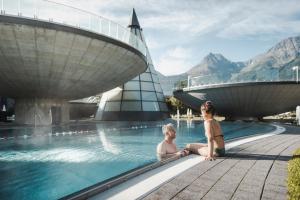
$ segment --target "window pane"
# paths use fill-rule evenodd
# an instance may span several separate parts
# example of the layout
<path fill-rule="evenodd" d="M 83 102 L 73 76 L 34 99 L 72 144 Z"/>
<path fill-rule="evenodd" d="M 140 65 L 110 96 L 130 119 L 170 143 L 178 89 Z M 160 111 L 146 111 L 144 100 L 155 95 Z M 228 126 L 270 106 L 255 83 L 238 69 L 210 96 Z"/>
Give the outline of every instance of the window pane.
<path fill-rule="evenodd" d="M 151 91 L 155 91 L 154 88 L 153 83 L 151 82 L 141 82 L 141 88 L 142 86 L 141 90 Z"/>
<path fill-rule="evenodd" d="M 154 85 L 155 87 L 156 92 L 162 92 L 162 90 L 160 84 L 155 83 Z"/>
<path fill-rule="evenodd" d="M 105 106 L 105 111 L 120 111 L 120 102 L 107 102 Z"/>
<path fill-rule="evenodd" d="M 143 90 L 142 95 L 142 100 L 155 101 L 157 101 L 157 98 L 155 92 L 144 92 Z"/>
<path fill-rule="evenodd" d="M 167 112 L 168 110 L 168 108 L 165 103 L 163 103 L 159 102 L 160 110 L 163 111 Z"/>
<path fill-rule="evenodd" d="M 152 82 L 151 76 L 150 73 L 144 73 L 140 75 L 141 81 L 151 81 Z"/>
<path fill-rule="evenodd" d="M 134 80 L 139 81 L 139 76 L 136 76 L 136 77 L 131 80 Z"/>
<path fill-rule="evenodd" d="M 141 111 L 141 102 L 139 101 L 133 101 L 129 102 L 129 101 L 127 102 L 123 101 L 122 104 L 122 106 L 121 110 L 124 111 Z"/>
<path fill-rule="evenodd" d="M 164 103 L 165 100 L 164 95 L 161 93 L 156 93 L 157 95 L 158 101 L 163 101 Z"/>
<path fill-rule="evenodd" d="M 159 80 L 157 75 L 152 74 L 153 82 L 159 83 Z"/>
<path fill-rule="evenodd" d="M 143 111 L 159 111 L 159 107 L 157 102 L 143 102 Z"/>
<path fill-rule="evenodd" d="M 139 81 L 130 81 L 124 84 L 124 90 L 140 90 L 140 86 Z"/>
<path fill-rule="evenodd" d="M 156 69 L 155 71 L 153 64 L 152 63 L 152 61 L 149 65 L 150 70 L 152 73 L 156 73 Z"/>
<path fill-rule="evenodd" d="M 125 91 L 123 94 L 123 99 L 126 100 L 139 100 L 141 99 L 140 95 L 140 92 L 138 91 Z"/>
<path fill-rule="evenodd" d="M 122 92 L 122 90 L 120 89 L 114 89 L 110 91 L 105 93 L 105 97 L 103 96 L 105 98 L 109 99 L 111 101 L 121 100 Z"/>

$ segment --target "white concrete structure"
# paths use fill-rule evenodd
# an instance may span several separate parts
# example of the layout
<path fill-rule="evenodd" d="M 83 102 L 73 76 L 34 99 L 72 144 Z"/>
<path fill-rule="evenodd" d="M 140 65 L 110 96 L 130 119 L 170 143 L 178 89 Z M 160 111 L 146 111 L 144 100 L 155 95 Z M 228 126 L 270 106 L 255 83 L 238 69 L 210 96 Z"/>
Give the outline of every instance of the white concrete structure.
<path fill-rule="evenodd" d="M 297 106 L 296 109 L 296 117 L 297 125 L 300 125 L 300 106 Z"/>
<path fill-rule="evenodd" d="M 133 78 L 147 69 L 146 56 L 146 48 L 140 40 L 128 30 L 110 21 L 83 11 L 74 9 L 84 15 L 76 15 L 77 24 L 83 23 L 86 18 L 91 20 L 89 26 L 80 28 L 79 25 L 74 26 L 73 8 L 51 2 L 38 0 L 29 5 L 22 1 L 17 4 L 5 0 L 0 16 L 0 95 L 16 99 L 16 122 L 24 124 L 46 125 L 56 123 L 69 122 L 69 111 L 68 101 L 98 94 L 114 88 Z M 58 8 L 64 12 L 69 12 L 68 15 L 61 15 L 62 19 L 60 23 L 54 22 L 57 16 Z M 39 1 L 39 12 L 33 9 Z M 45 16 L 49 17 L 46 21 Z"/>

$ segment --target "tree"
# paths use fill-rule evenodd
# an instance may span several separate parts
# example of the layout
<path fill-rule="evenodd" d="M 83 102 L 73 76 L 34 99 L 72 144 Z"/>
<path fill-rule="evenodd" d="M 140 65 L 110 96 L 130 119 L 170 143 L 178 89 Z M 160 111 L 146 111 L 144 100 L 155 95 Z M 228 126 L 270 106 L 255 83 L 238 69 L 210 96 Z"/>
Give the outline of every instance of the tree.
<path fill-rule="evenodd" d="M 166 102 L 169 109 L 171 113 L 171 114 L 175 114 L 177 113 L 177 109 L 179 109 L 180 113 L 186 113 L 187 107 L 182 103 L 183 102 L 179 100 L 172 96 L 170 97 L 166 97 Z"/>

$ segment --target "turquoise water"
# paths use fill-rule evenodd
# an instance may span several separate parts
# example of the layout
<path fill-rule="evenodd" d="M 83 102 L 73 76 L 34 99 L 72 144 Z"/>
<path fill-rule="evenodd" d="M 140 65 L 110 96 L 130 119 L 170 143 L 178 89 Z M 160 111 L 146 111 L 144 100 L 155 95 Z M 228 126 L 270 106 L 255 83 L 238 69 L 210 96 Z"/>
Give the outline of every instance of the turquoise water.
<path fill-rule="evenodd" d="M 151 163 L 156 162 L 156 146 L 163 138 L 161 131 L 162 122 L 158 123 L 149 123 L 126 125 L 122 123 L 78 125 L 63 127 L 31 129 L 30 128 L 0 129 L 0 199 L 57 199 L 97 183 L 108 179 L 135 168 Z M 221 125 L 226 140 L 248 135 L 263 133 L 274 130 L 274 127 L 269 125 L 256 123 L 230 122 L 222 122 Z M 203 127 L 202 122 L 181 122 L 177 128 L 177 135 L 176 142 L 179 147 L 184 147 L 187 143 L 194 142 L 205 142 Z M 174 122 L 176 128 L 178 123 Z"/>

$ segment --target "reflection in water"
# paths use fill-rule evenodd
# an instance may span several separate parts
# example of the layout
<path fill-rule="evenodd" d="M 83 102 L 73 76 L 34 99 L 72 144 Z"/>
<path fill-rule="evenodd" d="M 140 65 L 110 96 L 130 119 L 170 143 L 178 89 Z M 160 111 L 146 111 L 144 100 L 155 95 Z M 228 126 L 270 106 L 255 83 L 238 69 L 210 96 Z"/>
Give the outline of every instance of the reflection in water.
<path fill-rule="evenodd" d="M 16 161 L 29 162 L 58 162 L 77 163 L 90 161 L 95 159 L 94 153 L 88 150 L 69 148 L 56 148 L 54 149 L 49 150 L 19 151 L 2 151 L 1 154 L 0 158 L 0 162 L 12 162 Z"/>
<path fill-rule="evenodd" d="M 188 119 L 186 120 L 187 124 L 187 128 L 191 128 L 192 126 L 192 119 Z"/>
<path fill-rule="evenodd" d="M 103 146 L 104 150 L 113 154 L 117 155 L 121 153 L 121 150 L 117 147 L 118 146 L 113 144 L 109 141 L 108 141 L 105 133 L 100 127 L 99 129 L 97 124 L 97 130 L 99 138 Z"/>
<path fill-rule="evenodd" d="M 180 125 L 180 121 L 178 117 L 176 123 L 177 123 L 177 127 L 178 129 Z"/>

